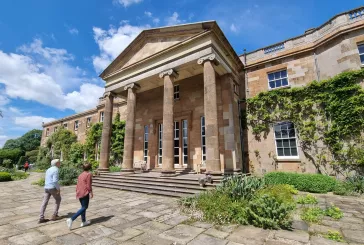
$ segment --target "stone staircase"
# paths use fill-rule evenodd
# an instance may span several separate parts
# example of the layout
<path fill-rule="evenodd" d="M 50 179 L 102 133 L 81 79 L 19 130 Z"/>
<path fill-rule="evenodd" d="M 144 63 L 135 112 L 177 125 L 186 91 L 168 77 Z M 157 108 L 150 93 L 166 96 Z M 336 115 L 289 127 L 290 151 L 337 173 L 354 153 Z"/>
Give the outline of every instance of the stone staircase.
<path fill-rule="evenodd" d="M 206 190 L 215 188 L 216 185 L 220 183 L 222 176 L 217 177 L 213 177 L 213 183 L 211 184 L 207 183 L 205 187 L 201 187 L 199 184 L 198 179 L 205 176 L 204 175 L 194 174 L 180 174 L 174 177 L 161 177 L 159 172 L 149 172 L 145 173 L 121 175 L 119 173 L 101 173 L 100 175 L 93 178 L 93 186 L 99 187 L 116 189 L 152 194 L 176 197 L 183 197 L 197 194 Z"/>

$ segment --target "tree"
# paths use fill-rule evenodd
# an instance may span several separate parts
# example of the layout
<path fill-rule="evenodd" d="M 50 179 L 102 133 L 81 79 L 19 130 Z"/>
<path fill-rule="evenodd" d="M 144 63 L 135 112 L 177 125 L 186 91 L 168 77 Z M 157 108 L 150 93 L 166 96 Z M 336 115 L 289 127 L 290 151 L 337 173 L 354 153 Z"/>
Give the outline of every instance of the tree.
<path fill-rule="evenodd" d="M 19 138 L 17 139 L 10 139 L 6 141 L 2 149 L 12 149 L 21 148 L 21 146 Z"/>
<path fill-rule="evenodd" d="M 3 147 L 3 149 L 20 149 L 24 152 L 27 151 L 31 151 L 36 149 L 40 146 L 41 140 L 42 130 L 34 129 L 29 131 L 22 136 L 16 139 L 10 139 L 6 141 Z"/>
<path fill-rule="evenodd" d="M 83 161 L 84 157 L 85 149 L 84 145 L 78 142 L 74 143 L 70 146 L 69 158 L 69 162 L 75 167 L 77 167 L 82 164 L 84 160 Z"/>
<path fill-rule="evenodd" d="M 57 159 L 68 160 L 69 155 L 70 147 L 73 143 L 77 142 L 77 136 L 72 132 L 64 128 L 60 128 L 60 129 L 51 135 L 47 141 L 47 146 L 49 150 L 53 153 L 53 159 Z"/>
<path fill-rule="evenodd" d="M 5 159 L 9 159 L 12 160 L 12 163 L 17 162 L 18 162 L 19 158 L 21 157 L 22 153 L 21 149 L 0 149 L 0 164 L 3 164 L 3 162 Z"/>

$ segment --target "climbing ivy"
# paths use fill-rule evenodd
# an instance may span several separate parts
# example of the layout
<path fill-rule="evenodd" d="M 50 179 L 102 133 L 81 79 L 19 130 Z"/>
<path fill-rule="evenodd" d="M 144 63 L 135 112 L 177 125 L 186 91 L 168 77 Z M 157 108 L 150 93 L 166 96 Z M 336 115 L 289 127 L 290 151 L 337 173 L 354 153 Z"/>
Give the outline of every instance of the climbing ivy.
<path fill-rule="evenodd" d="M 297 131 L 298 143 L 304 154 L 316 167 L 319 172 L 326 173 L 332 168 L 327 168 L 329 165 L 336 171 L 343 173 L 344 170 L 358 169 L 357 166 L 364 166 L 363 130 L 364 128 L 364 91 L 362 87 L 364 76 L 364 69 L 357 71 L 344 72 L 330 79 L 320 82 L 314 81 L 304 87 L 283 89 L 279 89 L 263 92 L 254 97 L 247 100 L 247 124 L 251 129 L 253 133 L 258 140 L 262 137 L 266 137 L 272 128 L 273 124 L 278 122 L 285 121 L 293 122 Z"/>

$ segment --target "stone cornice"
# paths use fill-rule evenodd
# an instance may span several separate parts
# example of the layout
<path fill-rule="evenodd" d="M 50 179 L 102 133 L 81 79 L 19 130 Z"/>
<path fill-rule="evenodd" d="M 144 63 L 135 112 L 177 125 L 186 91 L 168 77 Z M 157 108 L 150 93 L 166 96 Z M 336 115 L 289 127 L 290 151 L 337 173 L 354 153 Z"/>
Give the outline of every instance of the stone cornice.
<path fill-rule="evenodd" d="M 216 54 L 212 53 L 213 54 L 210 54 L 206 56 L 199 58 L 197 62 L 200 66 L 201 65 L 205 62 L 208 61 L 210 61 L 217 66 L 218 65 L 220 64 L 220 61 L 217 59 Z"/>
<path fill-rule="evenodd" d="M 164 78 L 164 76 L 169 76 L 174 78 L 178 78 L 178 73 L 173 69 L 169 69 L 164 71 L 160 73 L 159 72 L 159 77 L 162 78 Z"/>

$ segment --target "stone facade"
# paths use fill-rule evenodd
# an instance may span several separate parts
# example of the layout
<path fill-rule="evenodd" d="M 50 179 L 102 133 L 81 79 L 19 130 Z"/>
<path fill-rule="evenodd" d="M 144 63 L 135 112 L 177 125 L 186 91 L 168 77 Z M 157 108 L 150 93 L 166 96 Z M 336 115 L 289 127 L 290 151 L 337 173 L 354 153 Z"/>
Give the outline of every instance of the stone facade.
<path fill-rule="evenodd" d="M 275 170 L 303 172 L 317 171 L 297 148 L 298 156 L 277 159 L 276 140 L 272 132 L 264 139 L 257 141 L 249 130 L 242 130 L 239 110 L 245 108 L 244 100 L 270 89 L 268 75 L 281 70 L 287 81 L 286 87 L 298 87 L 307 85 L 310 81 L 327 79 L 341 72 L 362 68 L 357 46 L 364 42 L 364 8 L 359 8 L 335 16 L 320 27 L 307 30 L 304 34 L 261 49 L 238 56 L 230 45 L 223 33 L 214 21 L 145 30 L 110 64 L 100 76 L 106 83 L 104 97 L 112 94 L 115 98 L 110 110 L 114 113 L 105 116 L 112 117 L 118 110 L 126 122 L 126 136 L 123 169 L 132 170 L 135 163 L 145 161 L 148 169 L 158 169 L 167 174 L 174 174 L 176 168 L 202 169 L 213 174 L 218 174 L 236 171 L 263 173 Z M 74 120 L 81 120 L 77 133 L 79 141 L 85 142 L 86 118 L 90 116 L 93 123 L 99 121 L 100 112 L 104 110 L 104 99 L 97 108 L 43 125 L 42 145 L 46 139 L 45 135 L 47 128 L 51 133 L 55 127 L 67 122 L 69 129 L 74 131 Z M 108 148 L 102 150 L 100 167 L 107 170 Z M 204 117 L 204 126 L 206 151 L 203 157 L 202 136 L 202 117 Z M 106 146 L 110 139 L 106 125 L 102 140 Z M 176 121 L 179 126 L 178 137 L 174 129 Z M 187 142 L 187 151 L 184 150 L 183 142 Z M 178 85 L 178 99 L 174 96 Z M 162 123 L 165 130 L 158 132 Z M 188 131 L 183 131 L 184 122 Z M 146 141 L 145 130 L 149 136 Z"/>

